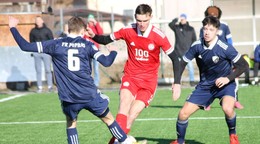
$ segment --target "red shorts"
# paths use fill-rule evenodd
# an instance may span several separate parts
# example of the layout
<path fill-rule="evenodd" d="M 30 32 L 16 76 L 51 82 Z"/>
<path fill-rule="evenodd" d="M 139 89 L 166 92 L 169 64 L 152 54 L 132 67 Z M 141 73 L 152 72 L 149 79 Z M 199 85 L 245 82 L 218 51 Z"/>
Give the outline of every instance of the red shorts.
<path fill-rule="evenodd" d="M 124 89 L 128 89 L 132 94 L 135 98 L 137 100 L 143 101 L 145 103 L 146 107 L 150 105 L 149 104 L 152 100 L 154 96 L 155 91 L 157 87 L 157 78 L 153 80 L 149 79 L 150 80 L 144 79 L 139 79 L 126 76 L 123 76 L 121 81 L 121 85 L 120 90 Z"/>

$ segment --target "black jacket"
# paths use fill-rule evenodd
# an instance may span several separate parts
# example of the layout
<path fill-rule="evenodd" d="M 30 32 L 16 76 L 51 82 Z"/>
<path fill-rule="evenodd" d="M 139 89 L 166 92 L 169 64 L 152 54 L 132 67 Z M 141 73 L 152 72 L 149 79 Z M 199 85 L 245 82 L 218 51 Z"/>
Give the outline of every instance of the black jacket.
<path fill-rule="evenodd" d="M 52 32 L 48 27 L 47 28 L 45 24 L 44 23 L 43 27 L 39 28 L 36 26 L 30 31 L 30 42 L 36 42 L 49 40 L 54 39 Z"/>
<path fill-rule="evenodd" d="M 196 41 L 196 35 L 195 31 L 193 27 L 189 25 L 188 21 L 187 24 L 183 25 L 181 23 L 177 24 L 176 23 L 178 20 L 178 18 L 176 18 L 172 20 L 173 21 L 169 23 L 169 27 L 174 31 L 175 35 L 175 52 L 178 57 L 182 57 L 185 53 L 190 47 L 193 42 Z"/>

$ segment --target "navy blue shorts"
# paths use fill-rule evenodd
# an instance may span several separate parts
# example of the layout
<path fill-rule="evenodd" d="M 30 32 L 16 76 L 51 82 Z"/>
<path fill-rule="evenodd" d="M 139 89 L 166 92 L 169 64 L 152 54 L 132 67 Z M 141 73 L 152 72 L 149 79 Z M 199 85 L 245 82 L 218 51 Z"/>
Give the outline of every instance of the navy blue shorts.
<path fill-rule="evenodd" d="M 100 96 L 98 96 L 90 102 L 86 103 L 73 103 L 62 101 L 61 104 L 63 112 L 66 116 L 67 116 L 72 120 L 76 120 L 79 113 L 82 109 L 85 109 L 89 111 L 93 114 L 98 117 L 102 115 L 108 107 L 109 102 L 109 98 L 105 95 L 104 94 L 100 94 Z"/>
<path fill-rule="evenodd" d="M 231 96 L 235 98 L 236 98 L 236 91 L 237 91 L 236 87 L 236 83 L 234 82 L 231 83 L 221 88 L 218 88 L 215 86 L 210 89 L 204 89 L 197 87 L 196 88 L 192 93 L 187 99 L 186 101 L 196 104 L 201 108 L 204 108 L 208 106 L 217 98 L 220 100 L 220 103 L 223 96 Z"/>

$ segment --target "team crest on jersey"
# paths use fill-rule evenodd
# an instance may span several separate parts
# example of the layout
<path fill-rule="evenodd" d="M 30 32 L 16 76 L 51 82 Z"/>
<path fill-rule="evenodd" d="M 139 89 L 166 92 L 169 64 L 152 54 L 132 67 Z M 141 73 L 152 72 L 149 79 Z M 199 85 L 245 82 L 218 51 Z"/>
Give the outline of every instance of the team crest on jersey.
<path fill-rule="evenodd" d="M 149 44 L 148 47 L 149 50 L 153 50 L 155 48 L 154 44 Z"/>
<path fill-rule="evenodd" d="M 123 83 L 123 86 L 128 87 L 130 85 L 129 82 L 127 82 L 127 81 Z"/>
<path fill-rule="evenodd" d="M 217 63 L 219 61 L 219 57 L 217 56 L 213 56 L 212 59 L 214 63 Z"/>

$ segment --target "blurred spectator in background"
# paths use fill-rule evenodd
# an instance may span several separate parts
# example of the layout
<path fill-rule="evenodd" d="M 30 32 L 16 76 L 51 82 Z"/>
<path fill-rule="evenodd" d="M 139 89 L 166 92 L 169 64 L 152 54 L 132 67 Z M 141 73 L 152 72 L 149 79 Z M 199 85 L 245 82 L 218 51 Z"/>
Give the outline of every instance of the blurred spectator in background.
<path fill-rule="evenodd" d="M 193 42 L 196 41 L 196 34 L 194 28 L 191 26 L 189 24 L 187 20 L 187 15 L 183 13 L 184 14 L 181 14 L 179 18 L 176 18 L 172 20 L 173 21 L 169 23 L 169 27 L 174 31 L 175 37 L 175 52 L 179 59 L 183 58 L 182 57 L 185 53 L 190 47 Z M 195 85 L 194 74 L 194 70 L 192 61 L 189 61 L 187 65 L 188 67 L 190 83 L 191 87 Z M 177 61 L 176 63 L 178 63 Z"/>
<path fill-rule="evenodd" d="M 87 24 L 89 28 L 91 28 L 94 33 L 99 35 L 103 34 L 103 30 L 102 27 L 101 27 L 99 22 L 97 21 L 96 20 L 93 14 L 89 14 L 87 20 Z M 94 78 L 94 82 L 97 87 L 99 87 L 100 80 L 99 71 L 99 65 L 98 60 L 97 62 L 94 58 L 93 60 L 93 64 Z M 93 41 L 96 46 L 96 47 L 100 49 L 100 45 L 97 43 Z M 86 39 L 90 39 L 88 38 L 90 37 L 85 35 L 84 38 Z"/>
<path fill-rule="evenodd" d="M 42 76 L 42 61 L 44 64 L 45 70 L 48 88 L 48 90 L 50 93 L 53 89 L 53 83 L 51 67 L 52 63 L 51 57 L 49 55 L 42 53 L 33 53 L 33 56 L 35 61 L 35 65 L 37 82 L 37 92 L 40 93 L 43 91 Z M 30 42 L 39 42 L 54 39 L 52 32 L 45 24 L 43 20 L 40 16 L 37 16 L 35 20 L 35 26 L 30 32 Z"/>
<path fill-rule="evenodd" d="M 254 51 L 254 80 L 252 82 L 253 86 L 254 85 L 259 83 L 258 73 L 260 60 L 260 44 L 258 45 L 257 45 Z"/>
<path fill-rule="evenodd" d="M 229 44 L 233 45 L 233 42 L 231 33 L 227 23 L 224 22 L 220 20 L 220 19 L 222 15 L 222 11 L 219 7 L 215 6 L 209 6 L 204 13 L 205 17 L 209 16 L 213 16 L 218 18 L 220 22 L 220 26 L 218 31 L 218 35 L 219 39 L 223 39 L 222 40 L 227 42 Z M 243 105 L 242 106 L 238 100 L 238 95 L 237 97 L 237 102 L 235 104 L 235 108 L 242 109 L 244 108 Z M 201 28 L 200 31 L 200 38 L 204 37 L 203 36 L 203 28 Z M 235 79 L 237 86 L 237 90 L 238 92 L 238 87 L 239 83 L 238 78 Z M 204 110 L 210 110 L 210 106 L 209 106 Z"/>

